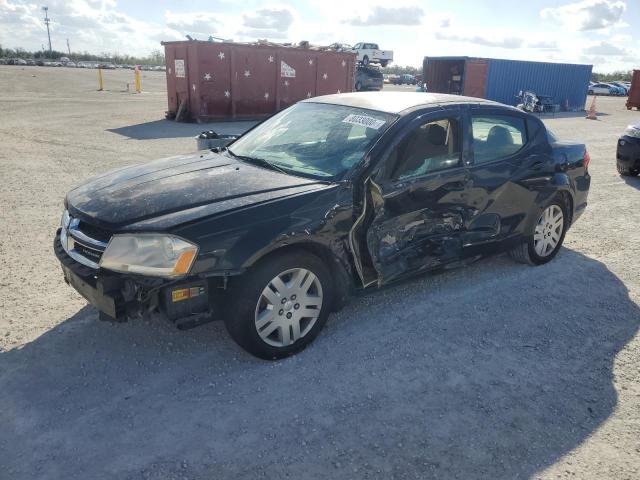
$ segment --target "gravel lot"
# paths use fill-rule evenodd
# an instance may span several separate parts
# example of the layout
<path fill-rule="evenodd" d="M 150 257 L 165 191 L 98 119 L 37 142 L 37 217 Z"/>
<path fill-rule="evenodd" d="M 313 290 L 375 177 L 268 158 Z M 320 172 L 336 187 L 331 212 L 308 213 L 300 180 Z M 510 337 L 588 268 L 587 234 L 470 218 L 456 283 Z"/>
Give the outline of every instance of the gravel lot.
<path fill-rule="evenodd" d="M 182 333 L 161 322 L 103 323 L 79 295 L 65 285 L 51 246 L 66 191 L 87 177 L 114 167 L 194 150 L 193 135 L 203 127 L 161 121 L 166 105 L 163 73 L 144 72 L 144 94 L 125 93 L 126 82 L 134 82 L 131 71 L 106 71 L 106 92 L 97 92 L 96 71 L 55 68 L 0 66 L 0 287 L 0 479 L 91 479 L 336 478 L 637 479 L 640 471 L 640 228 L 640 179 L 622 179 L 615 170 L 615 140 L 626 124 L 640 118 L 640 111 L 627 112 L 622 98 L 598 98 L 599 121 L 587 121 L 579 114 L 545 120 L 560 137 L 583 139 L 589 146 L 593 179 L 588 210 L 568 234 L 562 251 L 552 263 L 535 269 L 514 263 L 504 256 L 483 260 L 469 267 L 428 276 L 355 298 L 344 310 L 332 316 L 318 340 L 300 356 L 273 363 L 260 361 L 239 350 L 218 322 Z M 246 123 L 229 123 L 226 131 L 242 131 Z"/>

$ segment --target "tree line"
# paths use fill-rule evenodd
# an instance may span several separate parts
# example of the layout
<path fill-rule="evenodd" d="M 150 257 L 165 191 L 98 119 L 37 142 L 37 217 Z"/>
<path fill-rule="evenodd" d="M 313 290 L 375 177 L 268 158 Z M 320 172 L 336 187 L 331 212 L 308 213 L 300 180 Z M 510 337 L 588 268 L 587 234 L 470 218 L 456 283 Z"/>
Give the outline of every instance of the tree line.
<path fill-rule="evenodd" d="M 54 50 L 50 52 L 46 50 L 31 51 L 18 47 L 14 49 L 4 48 L 0 44 L 0 58 L 12 58 L 57 60 L 64 56 L 75 62 L 81 61 L 100 62 L 108 62 L 118 64 L 141 65 L 164 65 L 164 53 L 158 49 L 153 51 L 147 56 L 142 57 L 116 53 L 111 53 L 105 52 L 98 55 L 87 52 L 73 52 L 71 53 Z"/>

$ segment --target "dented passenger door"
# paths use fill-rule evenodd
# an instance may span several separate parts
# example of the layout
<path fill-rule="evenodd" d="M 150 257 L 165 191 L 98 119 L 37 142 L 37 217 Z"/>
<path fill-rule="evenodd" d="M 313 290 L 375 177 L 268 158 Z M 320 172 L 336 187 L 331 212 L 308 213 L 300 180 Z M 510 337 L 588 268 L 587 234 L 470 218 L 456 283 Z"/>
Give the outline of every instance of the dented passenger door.
<path fill-rule="evenodd" d="M 465 131 L 466 122 L 459 110 L 423 117 L 406 129 L 407 133 L 388 153 L 377 173 L 368 179 L 366 200 L 369 213 L 365 229 L 366 244 L 372 266 L 377 273 L 377 284 L 381 285 L 400 278 L 436 267 L 459 258 L 462 252 L 462 235 L 467 217 L 467 200 L 469 179 L 464 146 L 468 140 Z"/>

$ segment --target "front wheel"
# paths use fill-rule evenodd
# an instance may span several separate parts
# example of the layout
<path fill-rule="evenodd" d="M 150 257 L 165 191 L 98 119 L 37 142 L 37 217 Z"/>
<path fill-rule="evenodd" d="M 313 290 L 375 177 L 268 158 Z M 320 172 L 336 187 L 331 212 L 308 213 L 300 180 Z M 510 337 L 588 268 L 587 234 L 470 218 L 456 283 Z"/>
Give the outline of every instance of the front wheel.
<path fill-rule="evenodd" d="M 362 61 L 363 65 L 368 66 L 369 64 L 369 57 L 366 55 L 364 56 Z"/>
<path fill-rule="evenodd" d="M 330 311 L 333 295 L 330 272 L 321 260 L 315 256 L 302 251 L 276 254 L 260 263 L 257 267 L 247 273 L 248 277 L 236 285 L 231 287 L 231 297 L 225 317 L 225 326 L 234 340 L 251 354 L 264 359 L 273 359 L 285 357 L 301 351 L 316 337 L 325 324 Z"/>
<path fill-rule="evenodd" d="M 511 255 L 516 261 L 532 265 L 542 265 L 552 260 L 558 252 L 562 245 L 568 225 L 568 217 L 564 203 L 561 198 L 557 198 L 540 213 L 533 232 L 526 241 L 510 252 Z"/>

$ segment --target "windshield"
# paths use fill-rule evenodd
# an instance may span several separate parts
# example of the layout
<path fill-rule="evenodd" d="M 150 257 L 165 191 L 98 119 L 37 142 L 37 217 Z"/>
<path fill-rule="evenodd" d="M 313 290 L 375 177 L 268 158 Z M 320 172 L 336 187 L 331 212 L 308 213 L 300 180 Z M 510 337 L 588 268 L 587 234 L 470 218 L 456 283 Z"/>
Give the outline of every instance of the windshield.
<path fill-rule="evenodd" d="M 396 117 L 387 113 L 338 105 L 304 102 L 295 105 L 270 118 L 234 142 L 229 148 L 231 154 L 248 160 L 253 159 L 262 163 L 266 162 L 277 168 L 291 173 L 309 177 L 326 179 L 339 177 L 361 161 L 366 152 L 388 127 Z"/>

